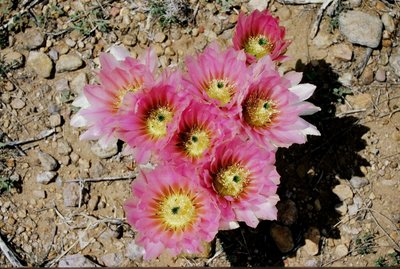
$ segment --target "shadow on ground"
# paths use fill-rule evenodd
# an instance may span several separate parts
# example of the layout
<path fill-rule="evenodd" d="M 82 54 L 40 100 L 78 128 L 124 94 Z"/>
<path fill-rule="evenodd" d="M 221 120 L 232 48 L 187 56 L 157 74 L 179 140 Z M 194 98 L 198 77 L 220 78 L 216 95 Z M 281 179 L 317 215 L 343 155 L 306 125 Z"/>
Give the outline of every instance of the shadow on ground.
<path fill-rule="evenodd" d="M 368 131 L 367 127 L 358 124 L 358 119 L 354 117 L 335 117 L 335 104 L 341 100 L 346 91 L 337 80 L 338 76 L 325 61 L 320 60 L 307 65 L 297 62 L 296 71 L 303 72 L 302 84 L 308 82 L 317 85 L 316 93 L 308 100 L 321 108 L 320 113 L 304 118 L 316 126 L 321 133 L 320 137 L 311 136 L 305 145 L 294 145 L 287 149 L 279 149 L 277 153 L 277 169 L 281 176 L 281 183 L 278 191 L 282 204 L 290 200 L 294 202 L 298 212 L 296 220 L 292 223 L 287 218 L 288 213 L 280 209 L 278 216 L 278 221 L 262 221 L 256 229 L 250 228 L 243 223 L 239 229 L 219 232 L 218 236 L 232 266 L 282 266 L 285 258 L 296 254 L 297 249 L 304 244 L 304 235 L 310 227 L 317 227 L 323 237 L 330 238 L 340 238 L 340 233 L 334 226 L 339 220 L 339 216 L 333 207 L 341 201 L 331 190 L 339 183 L 337 177 L 344 179 L 349 179 L 353 176 L 362 176 L 359 166 L 366 166 L 370 164 L 357 153 L 366 147 L 365 141 L 360 137 Z M 271 236 L 271 226 L 277 226 L 282 227 L 288 227 L 291 231 L 294 245 L 288 252 L 282 253 L 276 245 Z"/>

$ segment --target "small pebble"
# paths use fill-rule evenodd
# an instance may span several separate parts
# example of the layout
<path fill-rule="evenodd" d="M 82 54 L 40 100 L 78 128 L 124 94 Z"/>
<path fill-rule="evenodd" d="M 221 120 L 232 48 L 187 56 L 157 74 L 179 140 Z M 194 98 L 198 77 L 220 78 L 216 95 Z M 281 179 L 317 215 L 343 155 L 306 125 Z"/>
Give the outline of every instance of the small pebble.
<path fill-rule="evenodd" d="M 11 102 L 11 106 L 15 109 L 22 109 L 26 105 L 24 101 L 18 98 L 14 99 Z"/>
<path fill-rule="evenodd" d="M 335 253 L 336 257 L 341 258 L 347 256 L 348 252 L 348 247 L 346 245 L 342 244 L 338 245 L 335 249 Z"/>
<path fill-rule="evenodd" d="M 49 118 L 50 126 L 52 127 L 56 127 L 61 125 L 62 121 L 61 115 L 59 114 L 52 114 L 52 116 L 51 114 Z"/>
<path fill-rule="evenodd" d="M 369 183 L 368 179 L 361 177 L 353 176 L 350 181 L 351 185 L 355 188 L 358 189 L 362 188 L 367 185 L 369 184 Z"/>
<path fill-rule="evenodd" d="M 57 160 L 53 158 L 50 154 L 40 151 L 39 150 L 37 154 L 39 161 L 40 161 L 43 168 L 47 171 L 53 171 L 57 169 L 58 168 L 58 164 Z"/>
<path fill-rule="evenodd" d="M 48 171 L 41 173 L 37 175 L 36 180 L 38 183 L 43 184 L 48 184 L 57 176 L 57 172 L 51 171 Z"/>
<path fill-rule="evenodd" d="M 41 199 L 45 199 L 46 197 L 46 192 L 42 190 L 33 190 L 32 193 L 34 197 Z"/>

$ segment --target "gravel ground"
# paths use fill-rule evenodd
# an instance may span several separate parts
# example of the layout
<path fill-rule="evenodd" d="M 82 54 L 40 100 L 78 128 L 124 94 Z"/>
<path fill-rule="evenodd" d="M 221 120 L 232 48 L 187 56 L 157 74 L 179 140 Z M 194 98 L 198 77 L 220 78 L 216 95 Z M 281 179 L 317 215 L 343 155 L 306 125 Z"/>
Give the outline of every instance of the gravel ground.
<path fill-rule="evenodd" d="M 177 0 L 173 1 L 26 1 L 19 3 L 0 0 L 0 24 L 6 25 L 9 30 L 0 29 L 0 143 L 0 169 L 0 236 L 9 249 L 13 250 L 23 265 L 34 266 L 297 266 L 379 266 L 400 264 L 400 166 L 400 93 L 399 6 L 391 1 L 337 1 L 340 5 L 328 7 L 323 16 L 316 37 L 310 38 L 310 32 L 320 6 L 316 4 L 285 5 L 278 1 L 194 1 Z M 196 256 L 171 258 L 165 255 L 151 261 L 142 261 L 143 250 L 135 243 L 135 233 L 126 222 L 122 204 L 130 195 L 131 176 L 135 167 L 132 158 L 122 155 L 122 145 L 102 151 L 95 142 L 79 141 L 80 130 L 72 128 L 69 123 L 76 110 L 71 104 L 86 83 L 96 83 L 95 71 L 99 66 L 99 54 L 114 44 L 123 44 L 136 58 L 149 46 L 153 46 L 158 54 L 160 67 L 175 66 L 182 67 L 185 56 L 202 51 L 206 45 L 215 40 L 226 46 L 231 44 L 231 38 L 239 13 L 268 7 L 280 20 L 292 42 L 287 53 L 291 57 L 278 68 L 283 72 L 295 70 L 304 72 L 303 81 L 318 85 L 310 101 L 322 108 L 321 112 L 306 118 L 321 131 L 321 137 L 310 137 L 308 143 L 278 150 L 277 167 L 281 177 L 278 221 L 262 221 L 255 230 L 244 225 L 237 229 L 219 233 L 209 252 Z M 11 261 L 0 251 L 0 267 L 12 267 Z M 105 180 L 93 182 L 85 180 L 97 178 Z"/>

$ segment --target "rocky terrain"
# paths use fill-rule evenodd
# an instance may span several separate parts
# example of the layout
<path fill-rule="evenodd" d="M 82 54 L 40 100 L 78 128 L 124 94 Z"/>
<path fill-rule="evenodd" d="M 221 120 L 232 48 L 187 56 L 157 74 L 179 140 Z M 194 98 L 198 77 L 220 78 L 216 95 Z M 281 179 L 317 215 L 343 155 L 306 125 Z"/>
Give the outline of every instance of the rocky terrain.
<path fill-rule="evenodd" d="M 400 264 L 400 53 L 399 3 L 387 0 L 335 0 L 324 12 L 315 37 L 311 31 L 322 4 L 308 4 L 304 1 L 248 1 L 225 0 L 213 1 L 182 0 L 160 1 L 105 1 L 91 0 L 69 1 L 16 1 L 2 0 L 0 7 L 0 267 L 10 267 L 17 264 L 32 266 L 265 266 L 384 266 Z M 303 81 L 318 85 L 310 101 L 322 108 L 321 112 L 306 118 L 321 130 L 321 137 L 309 137 L 309 143 L 278 150 L 277 165 L 281 177 L 278 221 L 262 221 L 256 230 L 243 225 L 238 229 L 219 233 L 209 252 L 203 255 L 172 258 L 165 255 L 147 262 L 142 259 L 143 250 L 135 242 L 135 232 L 126 222 L 122 204 L 130 195 L 130 187 L 135 171 L 134 161 L 121 153 L 124 145 L 103 150 L 97 143 L 78 140 L 81 131 L 70 126 L 71 116 L 78 110 L 71 104 L 87 83 L 95 83 L 100 54 L 115 44 L 123 44 L 135 58 L 152 45 L 158 54 L 160 67 L 175 66 L 183 67 L 185 57 L 201 51 L 212 41 L 216 40 L 227 47 L 230 43 L 239 12 L 268 8 L 287 30 L 287 38 L 293 40 L 286 54 L 291 57 L 278 68 L 283 72 L 294 70 L 304 72 Z M 16 258 L 13 262 L 4 249 L 14 252 Z"/>

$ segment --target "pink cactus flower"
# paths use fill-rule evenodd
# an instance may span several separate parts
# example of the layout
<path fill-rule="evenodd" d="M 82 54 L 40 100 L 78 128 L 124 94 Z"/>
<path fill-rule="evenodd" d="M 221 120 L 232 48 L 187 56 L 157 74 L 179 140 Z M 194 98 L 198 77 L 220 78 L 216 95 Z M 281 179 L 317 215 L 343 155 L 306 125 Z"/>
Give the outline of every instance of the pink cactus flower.
<path fill-rule="evenodd" d="M 237 105 L 240 100 L 247 86 L 247 82 L 249 79 L 246 66 L 246 57 L 244 53 L 240 51 L 236 51 L 231 48 L 225 51 L 221 51 L 218 44 L 214 43 L 206 48 L 204 52 L 196 57 L 188 57 L 186 61 L 188 73 L 186 80 L 184 80 L 184 88 L 188 89 L 200 101 L 213 104 L 219 107 L 229 115 L 233 115 L 238 113 L 241 108 Z"/>
<path fill-rule="evenodd" d="M 233 38 L 233 47 L 237 50 L 245 50 L 247 57 L 247 62 L 250 64 L 255 62 L 264 56 L 269 55 L 273 60 L 280 61 L 286 58 L 283 55 L 290 43 L 289 41 L 284 39 L 285 35 L 285 28 L 280 26 L 279 25 L 279 19 L 272 16 L 268 10 L 260 11 L 256 10 L 247 16 L 241 13 L 238 20 Z"/>
<path fill-rule="evenodd" d="M 182 113 L 187 106 L 190 100 L 186 94 L 178 88 L 179 82 L 178 80 L 176 87 L 168 84 L 159 84 L 145 91 L 129 96 L 129 102 L 133 108 L 119 117 L 119 137 L 131 147 L 135 160 L 140 164 L 146 163 L 153 157 L 163 150 L 177 129 Z"/>
<path fill-rule="evenodd" d="M 179 164 L 182 163 L 190 163 L 199 166 L 203 163 L 208 161 L 213 154 L 216 147 L 225 140 L 230 139 L 236 133 L 232 126 L 236 126 L 233 122 L 225 117 L 223 113 L 213 105 L 200 103 L 192 101 L 183 113 L 179 125 L 178 129 L 166 147 L 161 154 L 163 160 L 169 163 Z"/>
<path fill-rule="evenodd" d="M 138 233 L 135 241 L 145 249 L 144 259 L 149 259 L 156 258 L 165 251 L 171 255 L 175 256 L 183 253 L 193 254 L 202 252 L 204 243 L 213 240 L 218 230 L 218 224 L 220 216 L 219 210 L 214 200 L 209 198 L 206 192 L 199 184 L 198 176 L 190 168 L 183 166 L 173 169 L 169 166 L 158 166 L 155 170 L 147 171 L 142 170 L 132 185 L 133 198 L 127 201 L 124 207 L 127 217 L 128 222 L 133 226 Z"/>
<path fill-rule="evenodd" d="M 204 185 L 210 192 L 211 196 L 216 197 L 221 213 L 220 229 L 232 229 L 238 227 L 237 221 L 243 221 L 249 226 L 255 228 L 258 224 L 260 220 L 273 220 L 277 218 L 277 210 L 275 206 L 279 199 L 276 193 L 277 187 L 279 183 L 279 176 L 274 166 L 275 158 L 275 153 L 259 147 L 251 141 L 244 141 L 238 138 L 236 138 L 223 144 L 216 149 L 215 156 L 210 163 L 204 166 L 205 170 L 204 175 Z"/>
<path fill-rule="evenodd" d="M 89 129 L 79 137 L 84 140 L 99 140 L 99 144 L 105 148 L 118 140 L 116 133 L 118 116 L 129 108 L 125 103 L 125 96 L 131 93 L 136 93 L 144 88 L 154 84 L 155 70 L 157 59 L 154 50 L 148 50 L 141 62 L 129 56 L 129 52 L 121 47 L 113 47 L 110 54 L 103 53 L 100 57 L 102 68 L 98 75 L 101 82 L 99 85 L 86 85 L 82 93 L 73 103 L 74 106 L 81 107 L 80 111 L 71 118 L 71 125 L 75 127 L 85 127 Z"/>
<path fill-rule="evenodd" d="M 240 115 L 240 122 L 243 128 L 244 135 L 250 137 L 260 145 L 270 149 L 276 147 L 288 147 L 294 143 L 301 144 L 307 142 L 307 135 L 320 135 L 319 131 L 312 125 L 300 117 L 302 115 L 309 115 L 321 110 L 309 102 L 304 101 L 312 95 L 316 87 L 311 84 L 299 84 L 302 74 L 295 72 L 290 72 L 286 75 L 282 76 L 277 72 L 271 59 L 267 56 L 262 59 L 253 66 L 253 71 L 252 75 L 255 79 L 251 84 L 241 104 L 242 108 L 242 112 Z"/>

